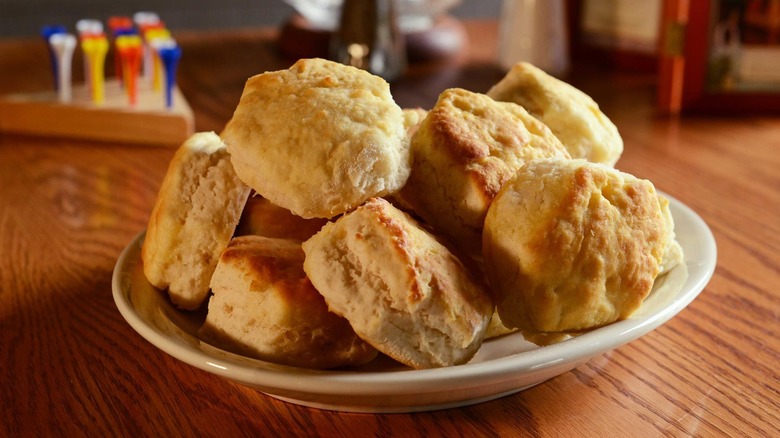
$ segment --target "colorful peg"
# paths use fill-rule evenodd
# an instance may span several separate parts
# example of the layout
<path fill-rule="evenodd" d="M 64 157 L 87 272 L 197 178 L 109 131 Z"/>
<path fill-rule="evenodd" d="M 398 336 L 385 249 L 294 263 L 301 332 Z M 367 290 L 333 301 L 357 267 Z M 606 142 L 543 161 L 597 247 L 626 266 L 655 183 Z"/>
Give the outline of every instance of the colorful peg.
<path fill-rule="evenodd" d="M 83 42 L 84 39 L 93 37 L 99 35 L 103 35 L 103 24 L 99 20 L 93 19 L 81 19 L 76 22 L 76 28 L 79 40 Z M 89 84 L 93 81 L 90 76 L 91 72 L 88 57 L 84 55 L 83 60 L 83 70 L 85 83 Z"/>
<path fill-rule="evenodd" d="M 82 49 L 84 53 L 88 69 L 89 85 L 93 102 L 98 104 L 104 102 L 105 97 L 104 72 L 105 60 L 109 45 L 105 35 L 96 35 L 82 40 Z"/>
<path fill-rule="evenodd" d="M 58 93 L 60 102 L 66 103 L 71 101 L 72 97 L 71 83 L 72 61 L 73 54 L 76 44 L 76 39 L 74 35 L 66 33 L 55 33 L 49 37 L 49 44 L 55 54 L 58 68 Z"/>
<path fill-rule="evenodd" d="M 130 17 L 124 16 L 111 16 L 107 21 L 107 23 L 111 36 L 115 37 L 119 31 L 124 30 L 129 30 L 134 29 L 133 21 Z"/>
<path fill-rule="evenodd" d="M 170 38 L 170 33 L 164 26 L 162 22 L 159 21 L 155 23 L 145 24 L 139 25 L 140 35 L 142 36 L 144 43 L 144 50 L 143 69 L 144 77 L 148 79 L 152 78 L 154 61 L 154 54 L 151 45 L 152 39 L 161 37 Z"/>
<path fill-rule="evenodd" d="M 102 34 L 104 31 L 103 25 L 100 20 L 92 19 L 81 19 L 76 22 L 76 29 L 79 36 L 82 37 L 88 35 L 93 35 Z"/>
<path fill-rule="evenodd" d="M 165 92 L 165 100 L 167 108 L 173 108 L 173 90 L 176 80 L 176 73 L 179 61 L 181 58 L 182 52 L 179 46 L 163 48 L 159 51 L 160 58 L 165 68 L 166 85 Z"/>
<path fill-rule="evenodd" d="M 111 16 L 107 22 L 111 38 L 115 41 L 117 36 L 124 34 L 130 34 L 135 32 L 132 19 L 126 16 Z M 123 82 L 121 60 L 116 50 L 114 53 L 114 64 L 115 74 L 121 85 Z"/>
<path fill-rule="evenodd" d="M 166 28 L 162 27 L 158 27 L 156 28 L 147 28 L 144 32 L 144 39 L 148 42 L 158 39 L 170 39 L 171 35 L 170 31 Z"/>
<path fill-rule="evenodd" d="M 163 76 L 163 68 L 159 52 L 163 49 L 176 47 L 176 43 L 174 39 L 170 37 L 164 38 L 155 38 L 150 41 L 151 51 L 153 55 L 152 60 L 153 67 L 152 70 L 152 84 L 154 92 L 159 92 L 162 90 Z"/>
<path fill-rule="evenodd" d="M 57 58 L 49 42 L 50 37 L 55 34 L 67 33 L 67 29 L 61 25 L 53 25 L 49 26 L 44 26 L 41 31 L 41 35 L 45 41 L 49 52 L 54 88 L 58 90 L 59 84 Z"/>
<path fill-rule="evenodd" d="M 117 42 L 120 37 L 129 36 L 134 37 L 138 37 L 137 31 L 133 28 L 129 28 L 125 29 L 121 29 L 117 30 L 114 36 L 115 59 L 115 63 L 116 75 L 119 79 L 120 86 L 124 86 L 125 81 L 123 68 L 121 58 L 119 51 L 117 47 Z"/>
<path fill-rule="evenodd" d="M 162 23 L 158 14 L 151 11 L 141 11 L 135 13 L 133 16 L 133 21 L 144 41 L 146 45 L 146 49 L 144 53 L 143 66 L 144 77 L 147 78 L 151 77 L 152 71 L 152 58 L 151 51 L 148 45 L 145 34 L 148 29 L 157 28 L 163 28 L 164 24 Z"/>
<path fill-rule="evenodd" d="M 133 14 L 133 21 L 139 28 L 145 25 L 158 23 L 161 21 L 159 16 L 157 13 L 150 11 L 140 11 Z"/>
<path fill-rule="evenodd" d="M 137 35 L 121 35 L 116 38 L 116 48 L 120 58 L 122 66 L 122 74 L 130 105 L 135 105 L 137 102 L 138 91 L 137 84 L 137 80 L 141 57 L 142 47 L 141 38 Z"/>

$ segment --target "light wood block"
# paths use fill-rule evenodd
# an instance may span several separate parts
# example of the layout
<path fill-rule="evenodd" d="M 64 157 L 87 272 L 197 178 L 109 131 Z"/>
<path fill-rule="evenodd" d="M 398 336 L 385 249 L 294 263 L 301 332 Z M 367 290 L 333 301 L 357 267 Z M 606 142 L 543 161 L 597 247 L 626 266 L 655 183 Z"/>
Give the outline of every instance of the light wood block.
<path fill-rule="evenodd" d="M 104 103 L 93 103 L 86 85 L 74 86 L 71 103 L 59 103 L 56 91 L 0 96 L 0 132 L 8 132 L 39 136 L 75 138 L 109 142 L 116 142 L 166 146 L 178 146 L 194 132 L 194 120 L 193 113 L 186 100 L 178 88 L 173 89 L 173 108 L 166 108 L 163 92 L 153 90 L 151 84 L 139 80 L 137 102 L 131 106 L 124 90 L 116 79 L 106 81 Z"/>

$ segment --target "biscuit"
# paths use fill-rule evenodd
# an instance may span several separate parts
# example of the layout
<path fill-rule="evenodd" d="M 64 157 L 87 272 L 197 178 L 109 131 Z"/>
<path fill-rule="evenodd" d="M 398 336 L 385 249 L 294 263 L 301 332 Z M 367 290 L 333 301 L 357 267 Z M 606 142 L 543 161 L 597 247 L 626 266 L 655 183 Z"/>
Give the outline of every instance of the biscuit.
<path fill-rule="evenodd" d="M 274 238 L 290 239 L 302 242 L 318 232 L 327 221 L 320 218 L 305 219 L 295 215 L 289 211 L 272 203 L 263 197 L 255 195 L 249 197 L 236 230 L 235 235 L 255 235 Z"/>
<path fill-rule="evenodd" d="M 418 129 L 421 123 L 425 118 L 428 112 L 421 108 L 403 108 L 404 123 L 407 133 L 407 137 L 410 141 L 414 134 Z M 413 208 L 403 197 L 401 191 L 399 191 L 384 197 L 384 198 L 403 210 L 409 212 L 413 212 Z"/>
<path fill-rule="evenodd" d="M 463 251 L 469 254 L 479 253 L 481 245 L 481 231 L 488 206 L 504 182 L 512 176 L 527 160 L 544 157 L 570 158 L 566 149 L 544 124 L 532 117 L 521 107 L 513 103 L 497 102 L 485 95 L 459 89 L 448 89 L 443 92 L 412 138 L 413 167 L 409 180 L 400 193 L 405 205 L 411 205 L 415 213 L 453 242 Z"/>
<path fill-rule="evenodd" d="M 416 131 L 419 127 L 420 123 L 424 120 L 427 115 L 427 111 L 421 108 L 405 108 L 402 110 L 404 119 L 404 125 L 406 129 L 408 137 L 411 138 Z"/>
<path fill-rule="evenodd" d="M 377 351 L 358 337 L 346 320 L 328 311 L 326 303 L 307 278 L 302 268 L 304 256 L 300 243 L 289 240 L 268 238 L 257 236 L 242 236 L 234 239 L 222 254 L 211 282 L 213 294 L 209 302 L 206 321 L 199 331 L 200 338 L 225 350 L 259 359 L 292 366 L 321 369 L 365 364 L 377 355 Z"/>
<path fill-rule="evenodd" d="M 238 176 L 267 200 L 305 218 L 331 218 L 357 207 L 370 197 L 381 196 L 397 191 L 405 183 L 410 171 L 409 145 L 402 110 L 393 100 L 387 83 L 381 78 L 356 68 L 320 59 L 304 59 L 295 63 L 290 69 L 259 74 L 248 80 L 233 116 L 222 133 Z"/>
<path fill-rule="evenodd" d="M 669 207 L 669 200 L 663 196 L 659 196 L 659 199 L 666 226 L 670 231 L 662 260 L 659 276 L 667 273 L 679 264 L 682 263 L 684 254 L 682 248 L 676 239 L 676 235 L 674 229 L 674 220 Z"/>
<path fill-rule="evenodd" d="M 592 162 L 602 163 L 612 166 L 617 162 L 623 151 L 623 141 L 617 129 L 610 119 L 601 110 L 593 99 L 578 89 L 569 84 L 549 75 L 540 69 L 528 63 L 519 63 L 512 67 L 505 77 L 491 88 L 487 93 L 491 97 L 500 101 L 514 102 L 522 106 L 532 115 L 547 125 L 566 147 L 573 158 L 582 158 Z"/>
<path fill-rule="evenodd" d="M 481 344 L 494 308 L 488 292 L 457 258 L 410 217 L 382 198 L 374 198 L 355 210 L 326 225 L 321 231 L 303 244 L 305 255 L 304 269 L 319 292 L 323 295 L 331 310 L 347 319 L 359 336 L 390 357 L 413 368 L 431 368 L 465 363 L 474 355 Z"/>
<path fill-rule="evenodd" d="M 518 331 L 516 328 L 510 328 L 505 326 L 501 320 L 499 314 L 495 311 L 494 311 L 485 335 L 485 340 L 498 337 L 511 333 Z"/>
<path fill-rule="evenodd" d="M 167 289 L 171 301 L 180 308 L 190 310 L 198 308 L 208 295 L 210 278 L 216 266 L 220 254 L 228 244 L 238 222 L 250 190 L 235 174 L 226 149 L 219 137 L 213 132 L 195 133 L 183 143 L 172 158 L 158 194 L 148 225 L 142 249 L 143 270 L 149 282 L 159 289 Z"/>
<path fill-rule="evenodd" d="M 670 234 L 655 187 L 648 181 L 639 179 L 610 167 L 581 160 L 540 159 L 529 162 L 503 187 L 488 211 L 483 234 L 483 250 L 486 272 L 501 320 L 509 327 L 516 327 L 526 333 L 555 333 L 588 330 L 626 318 L 637 310 L 651 290 L 660 268 Z"/>

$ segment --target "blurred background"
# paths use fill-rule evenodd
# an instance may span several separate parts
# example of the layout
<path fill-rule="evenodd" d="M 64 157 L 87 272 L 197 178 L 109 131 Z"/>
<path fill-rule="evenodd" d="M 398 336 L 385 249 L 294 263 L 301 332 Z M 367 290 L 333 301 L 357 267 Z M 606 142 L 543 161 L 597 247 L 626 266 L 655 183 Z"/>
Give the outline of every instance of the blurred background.
<path fill-rule="evenodd" d="M 529 61 L 553 75 L 574 81 L 569 66 L 575 65 L 656 76 L 660 107 L 674 114 L 690 104 L 682 102 L 684 89 L 689 102 L 704 102 L 698 98 L 717 93 L 717 106 L 710 101 L 697 106 L 707 111 L 716 107 L 727 112 L 780 108 L 780 0 L 717 0 L 694 2 L 684 0 L 395 0 L 400 33 L 405 47 L 405 54 L 381 59 L 386 68 L 397 57 L 411 64 L 453 59 L 463 55 L 506 69 L 517 61 Z M 105 22 L 110 16 L 130 16 L 139 11 L 155 11 L 175 37 L 241 29 L 278 31 L 274 46 L 288 59 L 321 56 L 358 66 L 352 53 L 346 62 L 340 53 L 356 44 L 333 44 L 333 32 L 338 37 L 339 6 L 342 0 L 0 0 L 0 42 L 40 38 L 41 27 L 58 23 L 74 33 L 77 20 L 91 18 Z M 366 21 L 366 11 L 356 11 L 351 29 L 362 32 L 379 29 L 381 21 Z M 371 66 L 360 66 L 390 80 L 403 74 L 403 65 L 379 71 Z M 351 43 L 359 40 L 388 41 L 378 31 L 371 35 L 351 35 Z M 392 0 L 356 0 L 351 3 L 357 9 L 370 3 L 387 5 Z M 467 21 L 481 26 L 467 37 L 461 24 Z M 371 47 L 370 53 L 393 53 L 394 46 Z M 0 68 L 14 68 L 15 62 L 0 59 Z M 317 11 L 325 11 L 328 18 L 318 24 Z M 374 59 L 365 52 L 361 59 Z"/>
<path fill-rule="evenodd" d="M 158 13 L 171 30 L 198 30 L 277 26 L 282 25 L 295 10 L 290 4 L 282 0 L 90 0 L 0 0 L 0 38 L 11 37 L 37 36 L 42 25 L 59 24 L 71 26 L 78 20 L 84 18 L 104 19 L 113 15 L 130 15 L 138 11 L 153 11 Z M 498 18 L 501 0 L 464 0 L 454 6 L 450 13 L 459 18 Z M 320 3 L 331 3 L 326 0 Z"/>

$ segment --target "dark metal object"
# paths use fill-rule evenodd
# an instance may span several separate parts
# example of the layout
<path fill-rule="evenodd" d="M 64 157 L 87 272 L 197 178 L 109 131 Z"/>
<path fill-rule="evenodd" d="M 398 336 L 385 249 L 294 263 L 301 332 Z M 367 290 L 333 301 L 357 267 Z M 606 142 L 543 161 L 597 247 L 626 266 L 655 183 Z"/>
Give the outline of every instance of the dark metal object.
<path fill-rule="evenodd" d="M 394 79 L 401 75 L 406 67 L 406 59 L 404 38 L 397 26 L 394 0 L 345 0 L 343 4 L 340 23 L 338 28 L 331 37 L 329 55 L 332 60 L 366 70 L 389 81 Z"/>

